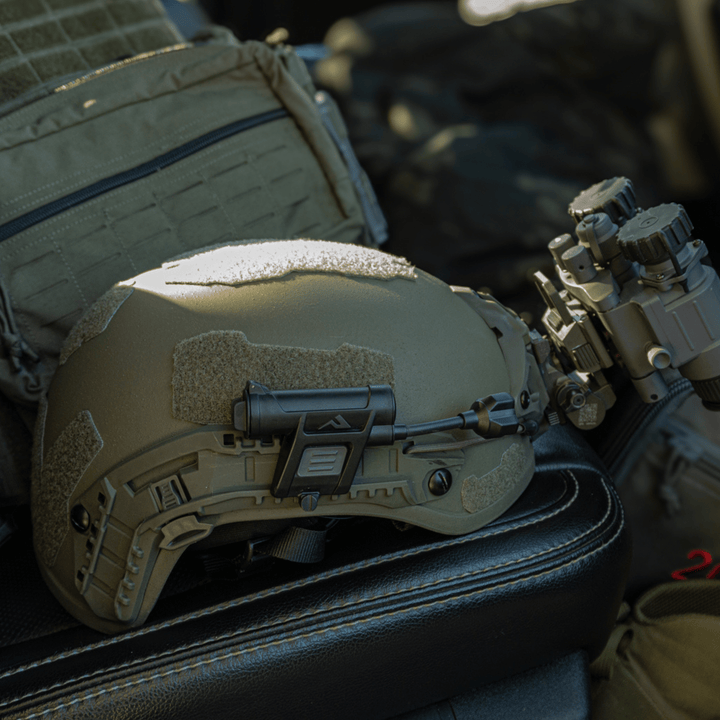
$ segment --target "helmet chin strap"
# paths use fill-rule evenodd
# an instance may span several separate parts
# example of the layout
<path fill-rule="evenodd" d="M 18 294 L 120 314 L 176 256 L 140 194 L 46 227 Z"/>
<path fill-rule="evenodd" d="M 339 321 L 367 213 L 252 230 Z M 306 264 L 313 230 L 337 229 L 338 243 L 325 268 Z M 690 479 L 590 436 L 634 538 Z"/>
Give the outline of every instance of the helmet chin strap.
<path fill-rule="evenodd" d="M 296 563 L 307 564 L 321 562 L 325 555 L 325 546 L 329 532 L 337 523 L 350 518 L 320 517 L 306 520 L 300 520 L 272 534 L 268 533 L 260 535 L 251 539 L 239 540 L 230 545 L 225 544 L 211 547 L 203 547 L 202 543 L 191 552 L 195 562 L 199 561 L 207 578 L 235 579 L 265 565 L 274 558 Z"/>

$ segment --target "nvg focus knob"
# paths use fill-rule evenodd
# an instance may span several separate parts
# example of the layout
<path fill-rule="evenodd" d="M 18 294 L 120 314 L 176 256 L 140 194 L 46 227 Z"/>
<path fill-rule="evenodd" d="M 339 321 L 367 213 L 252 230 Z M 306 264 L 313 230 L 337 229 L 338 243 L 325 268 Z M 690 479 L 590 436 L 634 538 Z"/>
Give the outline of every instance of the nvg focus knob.
<path fill-rule="evenodd" d="M 638 214 L 621 229 L 618 238 L 618 244 L 624 256 L 629 260 L 645 266 L 659 264 L 674 257 L 686 244 L 691 234 L 693 226 L 684 208 L 676 202 L 655 207 Z"/>
<path fill-rule="evenodd" d="M 569 205 L 568 212 L 574 219 L 576 223 L 580 223 L 585 216 L 598 213 L 604 213 L 608 215 L 614 224 L 621 225 L 634 216 L 637 211 L 634 188 L 631 181 L 624 177 L 617 177 L 594 184 L 575 198 Z"/>

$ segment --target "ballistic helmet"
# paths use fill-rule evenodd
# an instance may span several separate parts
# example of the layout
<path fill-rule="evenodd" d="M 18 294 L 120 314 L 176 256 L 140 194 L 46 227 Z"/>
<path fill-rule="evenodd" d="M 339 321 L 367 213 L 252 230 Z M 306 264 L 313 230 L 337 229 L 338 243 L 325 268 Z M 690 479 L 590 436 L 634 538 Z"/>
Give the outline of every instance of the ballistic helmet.
<path fill-rule="evenodd" d="M 43 576 L 60 602 L 80 621 L 110 633 L 143 624 L 183 550 L 231 527 L 247 539 L 284 532 L 305 518 L 335 516 L 377 516 L 449 534 L 469 533 L 499 516 L 519 497 L 533 475 L 533 455 L 529 437 L 547 400 L 522 321 L 489 297 L 448 285 L 411 266 L 406 260 L 370 248 L 320 241 L 290 240 L 222 245 L 166 264 L 110 289 L 72 330 L 39 417 L 34 455 L 32 498 L 35 549 Z"/>

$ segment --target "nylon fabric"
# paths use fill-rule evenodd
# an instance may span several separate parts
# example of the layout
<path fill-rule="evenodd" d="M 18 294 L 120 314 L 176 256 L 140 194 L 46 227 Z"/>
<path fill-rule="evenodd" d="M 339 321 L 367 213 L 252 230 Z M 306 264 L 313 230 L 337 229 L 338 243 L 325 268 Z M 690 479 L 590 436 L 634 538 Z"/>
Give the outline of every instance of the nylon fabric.
<path fill-rule="evenodd" d="M 610 643 L 617 643 L 615 652 L 605 653 L 590 668 L 596 678 L 593 685 L 592 720 L 712 720 L 718 717 L 717 704 L 717 669 L 720 665 L 720 584 L 715 580 L 691 580 L 686 582 L 678 581 L 661 585 L 648 592 L 636 603 L 631 616 L 614 631 Z"/>
<path fill-rule="evenodd" d="M 314 563 L 324 559 L 327 530 L 315 530 L 298 527 L 290 527 L 278 535 L 262 548 L 262 552 L 274 557 L 297 563 Z"/>
<path fill-rule="evenodd" d="M 364 242 L 366 233 L 362 210 L 347 168 L 319 114 L 305 67 L 288 48 L 274 48 L 259 42 L 241 43 L 219 30 L 202 45 L 158 53 L 116 65 L 9 114 L 0 120 L 0 168 L 19 167 L 23 172 L 0 172 L 0 223 L 4 224 L 96 183 L 137 168 L 159 156 L 238 121 L 284 108 L 290 115 L 244 130 L 202 149 L 157 172 L 125 184 L 38 223 L 0 243 L 3 295 L 11 300 L 4 325 L 17 326 L 23 345 L 0 348 L 0 390 L 19 404 L 34 407 L 53 375 L 64 338 L 96 299 L 117 282 L 159 265 L 168 259 L 209 245 L 260 238 L 320 238 L 341 242 Z"/>

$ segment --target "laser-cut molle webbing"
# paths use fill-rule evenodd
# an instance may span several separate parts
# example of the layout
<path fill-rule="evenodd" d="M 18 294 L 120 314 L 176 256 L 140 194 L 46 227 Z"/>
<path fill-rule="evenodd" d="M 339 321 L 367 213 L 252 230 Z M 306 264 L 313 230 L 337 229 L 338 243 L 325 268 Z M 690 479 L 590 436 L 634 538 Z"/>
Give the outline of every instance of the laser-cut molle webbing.
<path fill-rule="evenodd" d="M 320 242 L 308 240 L 279 240 L 248 244 L 236 243 L 216 247 L 179 261 L 164 264 L 166 284 L 212 285 L 219 284 L 234 286 L 256 281 L 282 277 L 293 272 L 324 272 L 378 279 L 406 278 L 411 280 L 416 278 L 415 270 L 406 259 L 387 254 L 370 248 L 334 242 Z"/>
<path fill-rule="evenodd" d="M 308 147 L 302 144 L 292 120 L 275 121 L 272 133 L 268 127 L 256 128 L 254 153 L 247 153 L 242 135 L 224 142 L 225 148 L 211 148 L 203 163 L 196 163 L 190 172 L 177 165 L 163 171 L 163 183 L 150 188 L 151 177 L 79 207 L 45 227 L 51 221 L 26 230 L 21 246 L 9 240 L 0 245 L 0 255 L 14 301 L 17 321 L 29 344 L 42 354 L 57 354 L 66 335 L 96 299 L 116 282 L 153 268 L 167 259 L 203 246 L 233 241 L 241 237 L 290 237 L 308 232 L 331 236 L 342 217 L 330 203 L 322 212 L 321 179 Z"/>
<path fill-rule="evenodd" d="M 104 445 L 89 411 L 81 411 L 66 427 L 48 450 L 44 459 L 35 458 L 32 510 L 35 546 L 40 557 L 49 568 L 54 565 L 57 554 L 69 530 L 69 500 L 86 470 Z"/>
<path fill-rule="evenodd" d="M 252 379 L 275 390 L 301 388 L 333 388 L 362 386 L 372 384 L 394 384 L 394 364 L 391 355 L 368 348 L 344 344 L 334 350 L 326 350 L 273 345 L 252 344 L 241 331 L 213 331 L 179 342 L 175 349 L 172 384 L 173 390 L 173 413 L 176 418 L 202 424 L 232 424 L 232 402 L 241 397 L 247 382 Z"/>
<path fill-rule="evenodd" d="M 74 73 L 80 74 L 127 56 L 150 51 L 183 42 L 182 36 L 156 0 L 83 0 L 4 0 L 0 5 L 0 102 L 6 102 L 43 83 Z"/>

